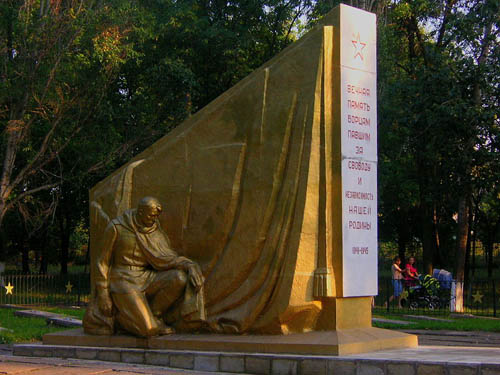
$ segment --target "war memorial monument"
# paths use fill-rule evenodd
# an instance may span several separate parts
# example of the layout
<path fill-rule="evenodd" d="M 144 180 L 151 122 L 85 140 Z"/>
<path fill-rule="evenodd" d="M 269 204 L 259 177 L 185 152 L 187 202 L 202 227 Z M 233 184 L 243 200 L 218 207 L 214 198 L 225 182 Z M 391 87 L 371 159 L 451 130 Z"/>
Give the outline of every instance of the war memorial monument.
<path fill-rule="evenodd" d="M 371 327 L 371 299 L 377 292 L 377 152 L 376 15 L 341 4 L 322 19 L 314 29 L 94 187 L 90 193 L 92 299 L 83 322 L 84 328 L 45 335 L 44 345 L 70 345 L 85 348 L 132 348 L 144 350 L 176 350 L 315 355 L 338 355 L 417 346 L 417 336 Z"/>

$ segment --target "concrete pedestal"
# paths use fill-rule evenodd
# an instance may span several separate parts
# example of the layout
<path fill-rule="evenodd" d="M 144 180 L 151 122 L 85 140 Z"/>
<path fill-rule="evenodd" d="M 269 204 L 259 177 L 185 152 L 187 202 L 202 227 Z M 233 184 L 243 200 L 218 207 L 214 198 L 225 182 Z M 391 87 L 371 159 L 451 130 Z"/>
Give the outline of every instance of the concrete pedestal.
<path fill-rule="evenodd" d="M 280 335 L 225 335 L 203 334 L 177 334 L 144 339 L 126 335 L 104 336 L 86 335 L 82 329 L 78 329 L 46 334 L 43 339 L 44 345 L 58 345 L 98 347 L 172 350 L 232 352 L 292 354 L 335 355 L 342 355 L 360 353 L 388 349 L 417 347 L 417 336 L 399 332 L 370 327 L 369 328 L 349 329 L 333 331 L 318 331 L 300 334 Z"/>

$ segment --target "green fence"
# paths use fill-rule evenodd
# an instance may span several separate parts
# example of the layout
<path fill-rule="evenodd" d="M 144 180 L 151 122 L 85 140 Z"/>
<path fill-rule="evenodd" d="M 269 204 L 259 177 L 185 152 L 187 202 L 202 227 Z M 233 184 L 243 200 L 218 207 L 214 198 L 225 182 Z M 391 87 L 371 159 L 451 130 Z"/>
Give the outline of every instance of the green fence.
<path fill-rule="evenodd" d="M 88 303 L 90 296 L 90 274 L 69 274 L 67 275 L 4 275 L 0 277 L 0 304 L 31 305 L 54 305 L 77 306 L 84 305 Z"/>
<path fill-rule="evenodd" d="M 408 313 L 429 314 L 446 315 L 453 311 L 453 307 L 455 303 L 454 290 L 457 284 L 453 279 L 443 285 L 438 285 L 437 289 L 428 288 L 418 285 L 411 287 L 405 286 L 402 296 L 402 308 L 399 307 L 396 298 L 390 301 L 391 296 L 394 292 L 392 279 L 388 278 L 379 278 L 379 292 L 375 299 L 375 311 L 381 310 L 393 313 Z M 500 280 L 473 280 L 467 284 L 463 291 L 464 313 L 484 316 L 497 317 L 500 315 L 498 310 L 500 306 Z"/>

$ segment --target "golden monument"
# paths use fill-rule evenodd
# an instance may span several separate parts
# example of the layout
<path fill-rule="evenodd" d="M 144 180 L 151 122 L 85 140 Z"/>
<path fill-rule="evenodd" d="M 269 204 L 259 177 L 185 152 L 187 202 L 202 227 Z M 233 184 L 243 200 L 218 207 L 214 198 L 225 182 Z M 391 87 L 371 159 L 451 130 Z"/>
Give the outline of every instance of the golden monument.
<path fill-rule="evenodd" d="M 211 350 L 239 350 L 293 353 L 342 354 L 387 348 L 415 346 L 417 337 L 371 327 L 371 299 L 377 293 L 376 88 L 376 56 L 375 15 L 343 5 L 332 11 L 311 31 L 93 188 L 90 193 L 92 285 L 92 302 L 84 322 L 86 333 L 111 334 L 116 323 L 128 332 L 147 337 L 172 331 L 162 321 L 183 332 L 198 331 L 204 327 L 235 335 L 166 335 L 141 343 L 142 347 Z M 151 221 L 142 209 L 152 210 L 151 202 L 165 208 L 153 213 Z M 88 334 L 78 339 L 86 345 L 101 345 Z M 47 343 L 59 344 L 65 340 L 49 336 Z"/>
<path fill-rule="evenodd" d="M 162 211 L 162 206 L 156 198 L 146 197 L 139 201 L 137 209 L 128 210 L 121 216 L 111 221 L 102 235 L 102 244 L 97 260 L 97 272 L 95 276 L 95 284 L 96 298 L 86 312 L 84 323 L 85 332 L 92 334 L 114 334 L 114 315 L 119 326 L 129 332 L 139 336 L 147 337 L 173 333 L 172 327 L 166 325 L 164 319 L 173 324 L 181 325 L 194 322 L 197 327 L 205 320 L 205 311 L 203 297 L 203 286 L 204 278 L 198 265 L 190 259 L 178 255 L 171 247 L 168 237 L 157 221 Z M 112 314 L 114 305 L 116 313 Z"/>

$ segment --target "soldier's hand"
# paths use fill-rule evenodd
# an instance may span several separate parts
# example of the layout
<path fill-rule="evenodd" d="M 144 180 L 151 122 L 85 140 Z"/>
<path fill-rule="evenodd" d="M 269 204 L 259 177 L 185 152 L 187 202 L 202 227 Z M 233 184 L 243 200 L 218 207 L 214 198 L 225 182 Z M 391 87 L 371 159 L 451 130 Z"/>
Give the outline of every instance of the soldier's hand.
<path fill-rule="evenodd" d="M 202 287 L 205 280 L 201 271 L 200 267 L 196 264 L 191 264 L 188 269 L 189 273 L 189 277 L 190 281 L 197 291 Z"/>
<path fill-rule="evenodd" d="M 108 291 L 99 291 L 97 295 L 97 301 L 98 307 L 102 314 L 106 316 L 111 317 L 112 315 L 112 301 Z"/>

